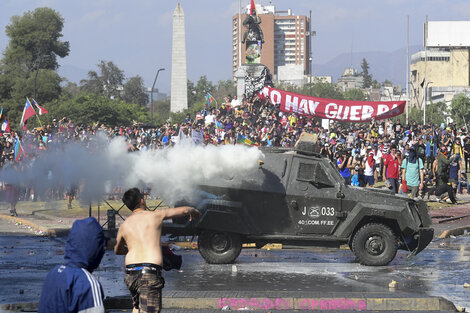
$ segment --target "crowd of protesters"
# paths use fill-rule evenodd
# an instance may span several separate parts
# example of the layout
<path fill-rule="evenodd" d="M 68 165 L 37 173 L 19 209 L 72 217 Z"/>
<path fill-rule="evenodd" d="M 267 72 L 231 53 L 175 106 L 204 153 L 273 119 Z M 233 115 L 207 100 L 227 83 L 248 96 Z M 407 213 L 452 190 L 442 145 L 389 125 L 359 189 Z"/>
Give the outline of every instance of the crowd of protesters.
<path fill-rule="evenodd" d="M 151 150 L 167 148 L 174 144 L 180 137 L 190 137 L 197 133 L 203 144 L 221 145 L 242 143 L 257 146 L 293 148 L 303 131 L 316 135 L 321 148 L 320 153 L 337 164 L 340 173 L 348 185 L 365 187 L 377 185 L 379 181 L 384 181 L 386 186 L 396 193 L 409 192 L 412 197 L 432 196 L 437 200 L 456 202 L 455 193 L 470 189 L 466 174 L 470 169 L 470 135 L 465 128 L 458 129 L 454 123 L 437 125 L 422 125 L 414 122 L 409 125 L 402 125 L 399 120 L 383 120 L 359 124 L 330 122 L 327 128 L 322 127 L 321 122 L 311 117 L 282 112 L 267 100 L 261 100 L 256 96 L 249 99 L 238 99 L 228 96 L 220 106 L 214 107 L 207 104 L 193 117 L 189 113 L 181 124 L 168 122 L 160 126 L 136 125 L 129 127 L 107 127 L 103 125 L 76 125 L 72 120 L 65 117 L 59 120 L 53 119 L 52 124 L 22 132 L 21 140 L 23 153 L 20 157 L 15 149 L 17 133 L 7 133 L 0 137 L 0 166 L 5 167 L 19 167 L 26 166 L 24 160 L 32 159 L 42 152 L 69 141 L 81 142 L 88 145 L 93 142 L 93 138 L 100 132 L 111 138 L 123 135 L 128 145 L 128 151 Z M 18 200 L 35 200 L 34 191 L 27 188 L 24 183 L 14 186 L 3 182 L 4 200 L 9 201 L 12 214 L 16 214 L 15 205 Z M 77 187 L 66 186 L 41 197 L 45 199 L 59 199 L 67 196 L 69 209 Z"/>

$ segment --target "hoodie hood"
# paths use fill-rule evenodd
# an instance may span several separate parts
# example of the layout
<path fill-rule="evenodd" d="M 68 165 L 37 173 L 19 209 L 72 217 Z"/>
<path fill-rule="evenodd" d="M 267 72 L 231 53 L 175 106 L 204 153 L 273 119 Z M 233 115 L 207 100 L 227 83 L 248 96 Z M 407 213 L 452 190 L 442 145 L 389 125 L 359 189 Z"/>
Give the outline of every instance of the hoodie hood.
<path fill-rule="evenodd" d="M 94 217 L 90 217 L 82 220 L 77 220 L 74 222 L 67 239 L 65 254 L 66 265 L 73 265 L 77 267 L 84 268 L 91 273 L 95 269 L 98 267 L 104 254 L 106 242 L 102 228 Z"/>

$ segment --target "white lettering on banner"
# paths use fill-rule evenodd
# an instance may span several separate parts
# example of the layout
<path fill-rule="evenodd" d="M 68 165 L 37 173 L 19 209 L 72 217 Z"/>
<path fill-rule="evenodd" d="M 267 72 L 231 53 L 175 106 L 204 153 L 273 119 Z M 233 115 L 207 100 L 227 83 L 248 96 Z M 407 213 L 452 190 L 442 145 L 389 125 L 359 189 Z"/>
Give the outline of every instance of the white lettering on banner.
<path fill-rule="evenodd" d="M 345 120 L 349 119 L 348 118 L 349 113 L 350 109 L 350 107 L 345 107 L 344 114 L 342 119 Z"/>
<path fill-rule="evenodd" d="M 294 96 L 292 97 L 291 95 L 287 94 L 286 97 L 285 106 L 285 110 L 289 112 L 291 111 L 294 112 L 298 112 L 298 97 Z"/>
<path fill-rule="evenodd" d="M 389 111 L 389 107 L 388 106 L 383 104 L 379 104 L 377 110 L 377 116 L 379 116 Z"/>
<path fill-rule="evenodd" d="M 281 93 L 279 91 L 273 90 L 272 89 L 270 99 L 271 103 L 276 104 L 280 104 L 281 102 Z"/>
<path fill-rule="evenodd" d="M 309 105 L 310 113 L 311 115 L 315 115 L 316 114 L 316 110 L 318 106 L 320 103 L 316 101 L 310 100 L 308 101 Z"/>
<path fill-rule="evenodd" d="M 362 109 L 362 120 L 364 121 L 372 118 L 372 113 L 373 115 L 374 110 L 371 106 L 367 105 L 364 105 Z"/>
<path fill-rule="evenodd" d="M 350 120 L 355 121 L 359 121 L 360 119 L 359 115 L 359 111 L 361 108 L 361 106 L 351 106 Z"/>
<path fill-rule="evenodd" d="M 308 109 L 308 101 L 305 99 L 301 99 L 300 103 L 299 104 L 299 114 L 311 114 Z"/>
<path fill-rule="evenodd" d="M 391 101 L 377 102 L 363 102 L 326 99 L 311 97 L 287 92 L 269 87 L 264 87 L 260 93 L 260 96 L 270 100 L 272 104 L 280 105 L 282 111 L 287 112 L 294 112 L 303 115 L 317 116 L 323 119 L 327 119 L 354 122 L 361 122 L 368 121 L 374 118 L 378 120 L 395 116 L 403 113 L 407 101 L 399 101 L 395 103 Z"/>
<path fill-rule="evenodd" d="M 261 92 L 261 94 L 265 97 L 263 98 L 268 98 L 269 96 L 269 89 L 268 87 L 264 87 Z"/>
<path fill-rule="evenodd" d="M 337 112 L 337 105 L 334 103 L 330 103 L 326 105 L 325 109 L 325 113 L 326 117 L 330 119 L 334 119 Z"/>
<path fill-rule="evenodd" d="M 339 119 L 337 120 L 341 119 L 341 112 L 342 114 L 343 107 L 344 106 L 340 105 L 337 112 L 336 119 Z"/>

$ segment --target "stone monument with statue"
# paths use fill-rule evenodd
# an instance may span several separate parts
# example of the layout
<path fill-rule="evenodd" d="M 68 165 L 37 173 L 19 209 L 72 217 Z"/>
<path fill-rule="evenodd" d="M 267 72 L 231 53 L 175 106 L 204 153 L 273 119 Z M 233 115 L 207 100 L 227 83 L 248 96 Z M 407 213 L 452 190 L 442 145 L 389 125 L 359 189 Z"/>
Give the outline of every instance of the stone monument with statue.
<path fill-rule="evenodd" d="M 245 46 L 245 64 L 241 65 L 235 74 L 237 81 L 237 98 L 242 99 L 245 94 L 248 98 L 266 85 L 272 85 L 271 80 L 272 78 L 268 68 L 261 63 L 262 44 L 264 43 L 264 38 L 262 30 L 260 26 L 262 20 L 254 13 L 254 4 L 252 1 L 252 6 L 250 10 L 250 15 L 247 15 L 243 23 L 245 30 L 242 42 Z"/>

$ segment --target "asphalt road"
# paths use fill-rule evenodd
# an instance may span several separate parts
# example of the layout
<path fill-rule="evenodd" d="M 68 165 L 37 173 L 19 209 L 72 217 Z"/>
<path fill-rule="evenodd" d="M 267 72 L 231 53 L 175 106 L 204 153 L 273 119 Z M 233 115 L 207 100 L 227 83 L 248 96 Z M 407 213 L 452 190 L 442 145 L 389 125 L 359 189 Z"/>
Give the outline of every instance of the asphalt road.
<path fill-rule="evenodd" d="M 380 293 L 399 297 L 404 295 L 431 296 L 443 296 L 458 306 L 470 308 L 470 290 L 463 287 L 464 283 L 470 283 L 470 235 L 447 239 L 436 240 L 420 254 L 409 260 L 406 253 L 401 250 L 389 266 L 379 267 L 368 267 L 359 265 L 349 250 L 332 249 L 303 249 L 266 250 L 244 249 L 235 265 L 208 265 L 195 250 L 182 250 L 175 252 L 183 255 L 183 267 L 181 271 L 165 272 L 166 285 L 163 296 L 178 292 L 200 296 L 216 295 L 232 296 L 267 292 L 276 293 L 290 293 L 322 295 L 326 296 L 357 293 L 366 294 Z M 38 301 L 44 278 L 49 270 L 62 262 L 66 238 L 54 238 L 35 236 L 27 229 L 0 220 L 0 273 L 2 280 L 0 287 L 0 304 Z M 112 297 L 129 295 L 123 281 L 123 270 L 124 258 L 108 251 L 95 275 L 103 285 L 106 296 Z M 396 288 L 390 289 L 388 284 L 393 281 L 397 282 Z"/>

